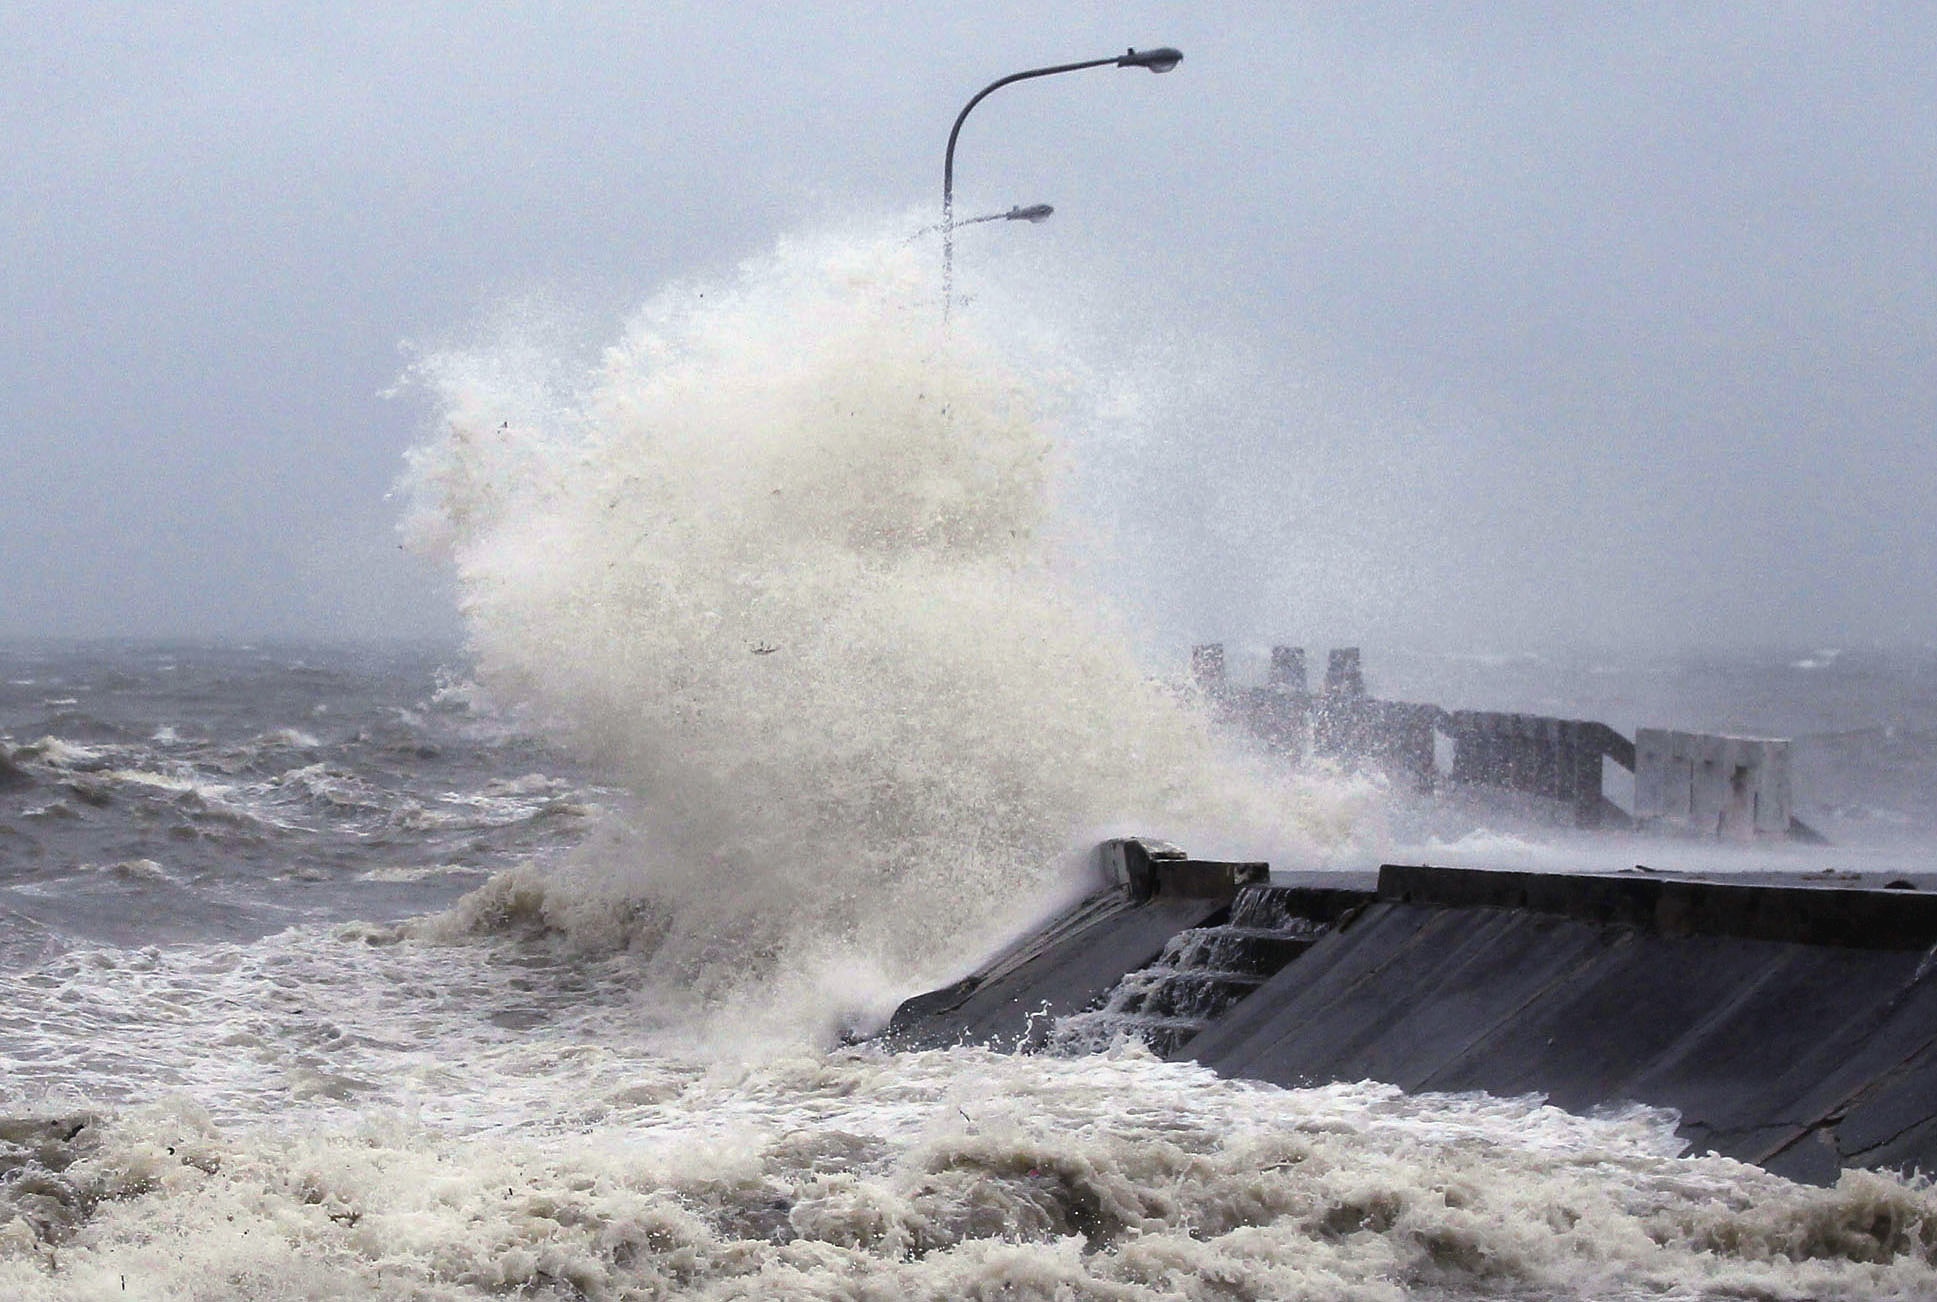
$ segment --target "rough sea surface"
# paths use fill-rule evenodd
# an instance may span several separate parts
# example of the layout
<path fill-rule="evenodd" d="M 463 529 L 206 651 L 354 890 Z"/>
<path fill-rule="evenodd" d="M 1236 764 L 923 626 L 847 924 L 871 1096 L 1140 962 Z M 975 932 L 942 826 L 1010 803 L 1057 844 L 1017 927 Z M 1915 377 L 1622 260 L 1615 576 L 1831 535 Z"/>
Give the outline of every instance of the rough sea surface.
<path fill-rule="evenodd" d="M 616 806 L 618 791 L 466 689 L 460 656 L 434 650 L 88 644 L 0 649 L 0 730 L 12 759 L 0 801 L 0 1295 L 25 1298 L 630 1297 L 1915 1297 L 1937 1292 L 1937 1197 L 1917 1180 L 1853 1173 L 1833 1190 L 1795 1186 L 1733 1161 L 1680 1155 L 1671 1116 L 1641 1110 L 1581 1119 L 1524 1098 L 1408 1096 L 1372 1081 L 1297 1092 L 1222 1080 L 1128 1046 L 1093 1058 L 1014 1057 L 974 1048 L 900 1055 L 802 1040 L 747 1044 L 662 1002 L 638 949 L 587 946 L 527 915 L 507 883 L 569 859 Z"/>
<path fill-rule="evenodd" d="M 1806 816 L 1845 844 L 1837 851 L 1718 848 L 1569 832 L 1542 810 L 1459 796 L 1424 806 L 1368 776 L 1284 768 L 1238 752 L 1146 668 L 1053 546 L 1055 431 L 1035 379 L 936 325 L 932 291 L 899 247 L 786 247 L 724 286 L 668 290 L 597 359 L 560 359 L 516 341 L 422 359 L 416 376 L 439 418 L 412 465 L 412 539 L 450 564 L 468 630 L 463 649 L 40 643 L 0 645 L 0 1296 L 25 1299 L 642 1298 L 1860 1298 L 1937 1296 L 1937 1189 L 1899 1174 L 1852 1173 L 1823 1190 L 1680 1149 L 1671 1115 L 1642 1108 L 1573 1117 L 1532 1098 L 1408 1095 L 1374 1081 L 1295 1091 L 1224 1080 L 1125 1043 L 1089 1056 L 1011 1055 L 976 1046 L 901 1055 L 856 1042 L 907 995 L 942 984 L 1087 885 L 1086 849 L 1112 831 L 1160 834 L 1202 852 L 1261 853 L 1286 872 L 1415 857 L 1775 868 L 1912 859 L 1930 844 L 1937 724 L 1929 650 L 1724 658 L 1478 661 L 1367 649 L 1373 687 L 1399 697 L 1797 736 Z"/>

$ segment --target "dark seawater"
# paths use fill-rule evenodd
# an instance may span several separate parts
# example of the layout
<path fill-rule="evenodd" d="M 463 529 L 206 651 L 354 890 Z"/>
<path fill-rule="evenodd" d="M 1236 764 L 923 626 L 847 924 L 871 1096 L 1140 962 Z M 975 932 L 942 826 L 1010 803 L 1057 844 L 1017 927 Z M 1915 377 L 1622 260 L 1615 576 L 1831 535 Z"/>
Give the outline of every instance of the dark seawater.
<path fill-rule="evenodd" d="M 1129 1046 L 1078 1058 L 831 1048 L 812 1031 L 789 1043 L 743 1041 L 652 967 L 651 930 L 617 904 L 611 944 L 590 944 L 606 903 L 578 900 L 569 926 L 534 886 L 627 817 L 624 784 L 544 738 L 545 721 L 497 709 L 446 649 L 85 643 L 0 646 L 0 1244 L 0 1296 L 27 1298 L 934 1297 L 1040 1298 L 1937 1297 L 1937 1197 L 1921 1183 L 1857 1173 L 1831 1191 L 1798 1187 L 1727 1160 L 1679 1155 L 1671 1116 L 1644 1110 L 1580 1119 L 1527 1099 L 1405 1095 L 1375 1082 L 1291 1092 L 1220 1080 Z M 1937 729 L 1929 651 L 1642 661 L 1368 655 L 1373 688 L 1396 696 L 1797 737 L 1803 816 L 1881 860 L 1928 853 Z M 1587 842 L 1513 809 L 1464 809 L 1464 846 L 1563 859 Z M 1602 854 L 1633 858 L 1633 838 L 1607 838 Z M 1747 850 L 1743 866 L 1800 863 Z"/>
<path fill-rule="evenodd" d="M 449 652 L 430 648 L 341 648 L 140 644 L 16 644 L 0 647 L 0 731 L 13 758 L 0 781 L 0 954 L 31 954 L 82 940 L 125 946 L 211 939 L 249 940 L 296 923 L 407 917 L 440 908 L 493 870 L 571 843 L 597 798 L 580 771 L 554 749 L 478 713 L 442 677 Z"/>

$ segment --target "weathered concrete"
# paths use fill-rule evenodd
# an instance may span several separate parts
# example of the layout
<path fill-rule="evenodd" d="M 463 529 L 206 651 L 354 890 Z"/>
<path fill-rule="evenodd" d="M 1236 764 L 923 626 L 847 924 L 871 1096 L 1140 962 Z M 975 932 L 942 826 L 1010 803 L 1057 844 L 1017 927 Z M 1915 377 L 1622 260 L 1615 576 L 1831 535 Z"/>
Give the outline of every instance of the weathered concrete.
<path fill-rule="evenodd" d="M 1449 906 L 1521 909 L 1602 923 L 1622 923 L 1670 934 L 1723 936 L 1862 948 L 1924 949 L 1937 941 L 1937 882 L 1923 877 L 1883 878 L 1853 874 L 1816 878 L 1779 874 L 1723 879 L 1638 869 L 1614 874 L 1572 874 L 1388 865 L 1379 870 L 1377 893 L 1381 901 Z"/>
<path fill-rule="evenodd" d="M 1789 742 L 1782 740 L 1700 734 L 1644 727 L 1636 732 L 1634 817 L 1641 826 L 1659 825 L 1687 833 L 1736 840 L 1789 835 L 1793 814 Z"/>
<path fill-rule="evenodd" d="M 907 1001 L 886 1036 L 892 1044 L 922 1047 L 970 1041 L 1028 1050 L 1049 1046 L 1054 1019 L 1102 1025 L 1121 1004 L 1126 1029 L 1148 1021 L 1154 1043 L 1227 1074 L 1292 1086 L 1371 1077 L 1417 1091 L 1538 1092 L 1571 1111 L 1632 1102 L 1677 1109 L 1688 1141 L 1805 1180 L 1831 1180 L 1843 1166 L 1937 1169 L 1937 880 L 1849 875 L 1710 880 L 1645 871 L 1586 876 L 1387 865 L 1376 882 L 1279 876 L 1259 884 L 1256 865 L 1198 862 L 1159 842 L 1110 842 L 1099 856 L 1101 891 L 953 987 Z M 1260 940 L 1228 906 L 1237 891 L 1313 927 Z"/>
<path fill-rule="evenodd" d="M 1451 780 L 1514 790 L 1574 805 L 1577 824 L 1583 827 L 1626 824 L 1627 818 L 1603 794 L 1604 758 L 1632 771 L 1636 763 L 1633 743 L 1599 722 L 1463 709 L 1447 714 L 1444 729 L 1454 741 Z"/>
<path fill-rule="evenodd" d="M 1226 1014 L 1180 1052 L 1223 1073 L 1289 1085 L 1374 1077 L 1412 1090 L 1540 1092 L 1569 1110 L 1636 1101 L 1678 1109 L 1689 1141 L 1799 1178 L 1824 1180 L 1846 1165 L 1937 1168 L 1937 899 L 1918 893 L 1627 876 L 1571 876 L 1391 867 L 1383 871 L 1377 900 Z"/>
<path fill-rule="evenodd" d="M 1117 907 L 1096 910 L 1058 944 L 1030 955 L 1010 968 L 978 972 L 949 987 L 904 1002 L 883 1037 L 896 1047 L 924 1048 L 963 1043 L 986 1043 L 1002 1048 L 1020 1047 L 1049 1030 L 1043 1019 L 1070 1016 L 1099 1002 L 1124 974 L 1154 959 L 1172 935 L 1205 922 L 1222 910 L 1225 902 L 1194 898 L 1133 903 L 1116 890 Z"/>
<path fill-rule="evenodd" d="M 1265 877 L 1265 865 L 1193 860 L 1165 843 L 1130 839 L 1103 843 L 1098 852 L 1098 892 L 988 962 L 976 972 L 949 987 L 907 1000 L 897 1011 L 882 1038 L 898 1047 L 935 1047 L 964 1042 L 1019 1048 L 1042 1041 L 1053 1021 L 1098 1005 L 1124 975 L 1153 961 L 1173 935 L 1218 919 L 1243 883 Z"/>
<path fill-rule="evenodd" d="M 1506 789 L 1570 805 L 1580 827 L 1635 826 L 1691 836 L 1745 840 L 1781 838 L 1824 844 L 1822 836 L 1794 817 L 1788 741 L 1641 729 L 1634 742 L 1600 722 L 1479 710 L 1448 711 L 1434 704 L 1377 699 L 1367 694 L 1358 647 L 1331 650 L 1322 694 L 1307 691 L 1304 648 L 1273 646 L 1267 682 L 1260 688 L 1232 683 L 1223 644 L 1209 643 L 1192 648 L 1190 684 L 1221 726 L 1252 738 L 1280 758 L 1296 763 L 1310 755 L 1378 770 L 1420 792 L 1433 792 L 1439 781 L 1437 737 L 1451 741 L 1450 781 Z M 1635 773 L 1635 808 L 1624 812 L 1604 794 L 1605 760 Z"/>
<path fill-rule="evenodd" d="M 1047 1043 L 1053 1051 L 1084 1050 L 1108 1045 L 1125 1036 L 1141 1039 L 1156 1052 L 1167 1053 L 1186 1043 L 1239 1002 L 1253 995 L 1270 977 L 1303 954 L 1342 918 L 1372 898 L 1364 888 L 1282 885 L 1254 879 L 1241 885 L 1227 909 L 1169 939 L 1156 959 L 1125 974 L 1095 1006 L 1058 1022 Z"/>

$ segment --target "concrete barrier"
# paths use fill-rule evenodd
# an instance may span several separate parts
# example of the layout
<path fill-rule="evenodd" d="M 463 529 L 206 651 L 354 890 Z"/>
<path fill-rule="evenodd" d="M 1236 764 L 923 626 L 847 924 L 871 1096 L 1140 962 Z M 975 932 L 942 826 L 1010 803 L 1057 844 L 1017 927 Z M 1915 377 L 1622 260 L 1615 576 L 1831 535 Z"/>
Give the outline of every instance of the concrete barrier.
<path fill-rule="evenodd" d="M 1307 691 L 1306 655 L 1303 647 L 1273 646 L 1271 653 L 1268 685 L 1280 691 L 1287 691 L 1302 694 Z"/>
<path fill-rule="evenodd" d="M 1098 890 L 953 985 L 905 1001 L 881 1036 L 894 1047 L 938 1047 L 965 1042 L 1015 1048 L 1041 1044 L 1053 1021 L 1097 1006 L 1125 975 L 1152 962 L 1176 934 L 1217 920 L 1244 884 L 1266 877 L 1267 865 L 1196 860 L 1161 841 L 1129 838 L 1104 842 L 1098 849 Z"/>
<path fill-rule="evenodd" d="M 1057 1023 L 1117 1031 L 1142 1025 L 1160 1048 L 1232 1075 L 1292 1086 L 1372 1077 L 1415 1091 L 1538 1092 L 1571 1111 L 1633 1102 L 1677 1109 L 1687 1141 L 1804 1180 L 1829 1181 L 1846 1165 L 1937 1170 L 1937 880 L 1713 880 L 1649 872 L 1579 875 L 1386 865 L 1376 883 L 1281 877 L 1259 884 L 1256 865 L 1201 862 L 1159 842 L 1119 841 L 1102 848 L 1099 892 L 953 986 L 907 1001 L 884 1036 L 891 1045 L 927 1047 L 967 1040 L 1029 1050 L 1087 1041 L 1051 1033 Z"/>
<path fill-rule="evenodd" d="M 1789 743 L 1785 740 L 1712 735 L 1648 728 L 1636 731 L 1635 820 L 1645 826 L 1658 826 L 1686 833 L 1742 841 L 1789 834 L 1793 817 Z"/>
<path fill-rule="evenodd" d="M 1435 705 L 1378 699 L 1366 693 L 1359 648 L 1338 648 L 1329 653 L 1324 692 L 1314 695 L 1306 690 L 1304 648 L 1273 646 L 1267 683 L 1259 688 L 1232 683 L 1222 643 L 1197 645 L 1191 655 L 1191 684 L 1225 727 L 1250 735 L 1275 754 L 1297 763 L 1308 756 L 1378 769 L 1417 792 L 1432 792 L 1439 782 L 1438 737 L 1451 741 L 1450 781 L 1505 789 L 1571 805 L 1578 827 L 1641 826 L 1688 835 L 1744 840 L 1781 836 L 1821 843 L 1823 838 L 1794 817 L 1788 741 L 1642 729 L 1634 742 L 1597 721 L 1479 710 L 1446 711 Z M 1631 816 L 1605 797 L 1604 786 L 1608 761 L 1635 773 L 1635 808 Z"/>
<path fill-rule="evenodd" d="M 1201 693 L 1216 694 L 1222 692 L 1228 684 L 1227 669 L 1224 647 L 1219 642 L 1194 646 L 1191 653 L 1190 677 L 1192 683 Z"/>
<path fill-rule="evenodd" d="M 1627 876 L 1579 876 L 1388 866 L 1375 899 L 1350 925 L 1320 941 L 1182 1051 L 1224 1073 L 1289 1085 L 1376 1077 L 1411 1090 L 1539 1092 L 1572 1111 L 1630 1102 L 1676 1108 L 1690 1145 L 1742 1158 L 1796 1178 L 1827 1181 L 1845 1166 L 1937 1168 L 1937 898 L 1930 894 Z"/>
<path fill-rule="evenodd" d="M 1446 728 L 1454 744 L 1451 778 L 1455 781 L 1494 786 L 1568 803 L 1574 807 L 1577 825 L 1589 828 L 1628 821 L 1603 795 L 1604 759 L 1631 769 L 1635 764 L 1633 745 L 1606 725 L 1591 721 L 1507 713 L 1464 710 L 1449 713 Z"/>

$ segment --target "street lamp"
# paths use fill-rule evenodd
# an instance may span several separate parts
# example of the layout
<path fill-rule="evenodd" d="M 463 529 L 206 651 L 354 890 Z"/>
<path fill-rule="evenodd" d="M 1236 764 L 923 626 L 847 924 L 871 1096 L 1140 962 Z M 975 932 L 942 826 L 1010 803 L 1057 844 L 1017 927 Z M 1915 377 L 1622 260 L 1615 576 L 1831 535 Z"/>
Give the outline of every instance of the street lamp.
<path fill-rule="evenodd" d="M 955 228 L 976 224 L 997 221 L 1023 221 L 1033 224 L 1040 224 L 1053 214 L 1055 208 L 1048 204 L 1036 204 L 1025 206 L 1014 206 L 1005 212 L 996 212 L 954 222 Z M 906 242 L 910 243 L 926 235 L 943 229 L 942 224 L 938 223 L 922 227 L 909 236 Z"/>
<path fill-rule="evenodd" d="M 972 97 L 957 116 L 950 133 L 945 158 L 943 202 L 943 298 L 944 320 L 948 318 L 952 293 L 952 233 L 956 224 L 953 219 L 953 161 L 957 140 L 965 118 L 979 102 L 997 89 L 1018 81 L 1108 65 L 1119 67 L 1144 67 L 1158 74 L 1173 69 L 1182 59 L 1182 53 L 1170 46 L 1145 51 L 1127 50 L 1125 55 L 1023 71 L 995 80 Z"/>
<path fill-rule="evenodd" d="M 1046 203 L 1026 206 L 1015 206 L 1005 213 L 989 215 L 972 220 L 981 221 L 1000 219 L 1011 221 L 1021 220 L 1034 224 L 1039 224 L 1053 214 L 1054 208 Z M 960 224 L 970 224 L 968 221 Z"/>

